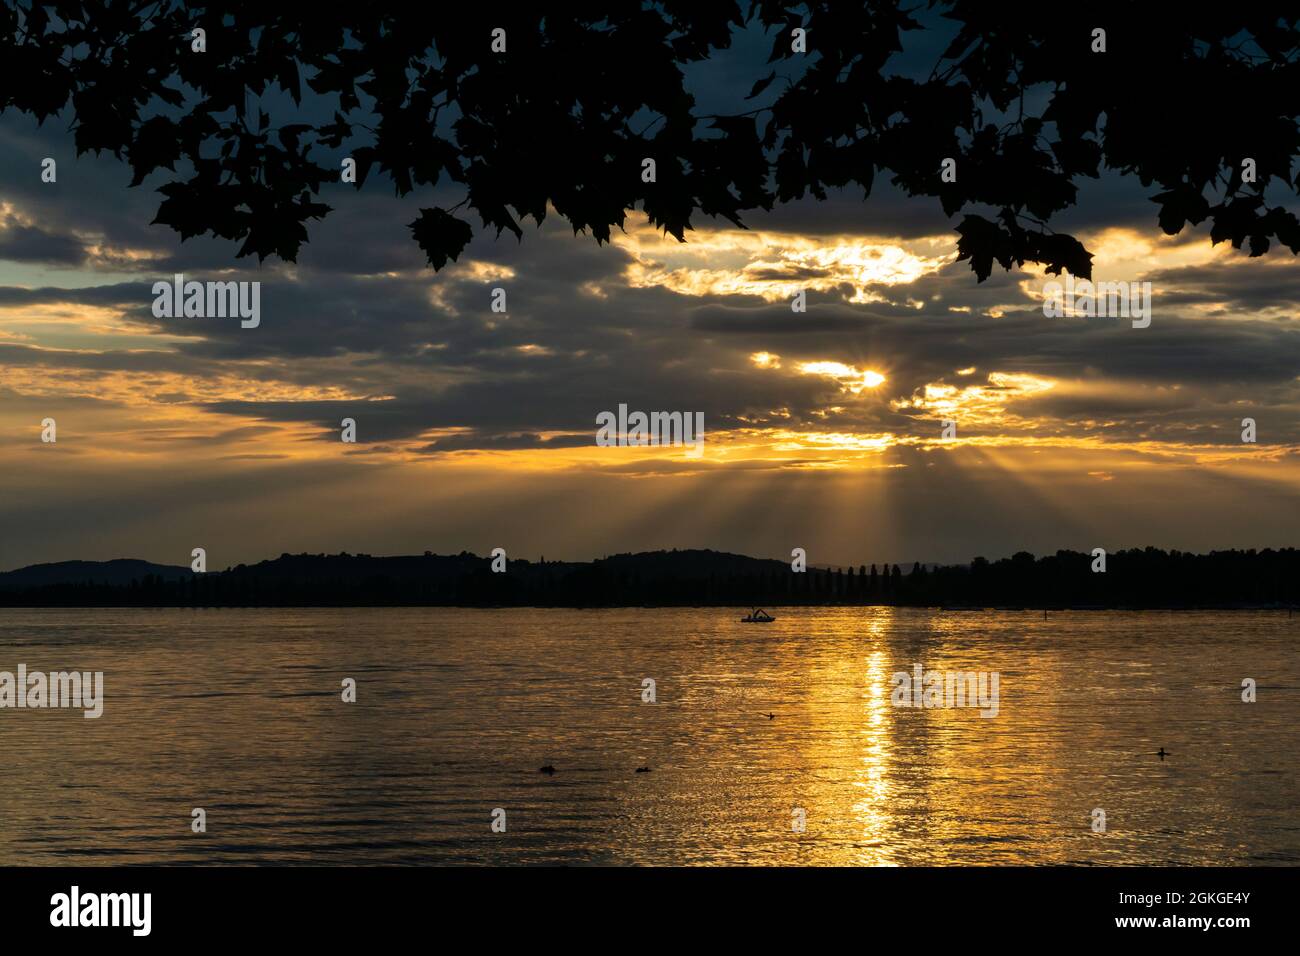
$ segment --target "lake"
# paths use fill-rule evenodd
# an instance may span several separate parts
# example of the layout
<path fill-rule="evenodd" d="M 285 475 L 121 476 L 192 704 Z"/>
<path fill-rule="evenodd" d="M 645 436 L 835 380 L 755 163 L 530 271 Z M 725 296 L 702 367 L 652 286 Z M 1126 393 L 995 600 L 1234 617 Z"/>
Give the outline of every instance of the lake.
<path fill-rule="evenodd" d="M 87 720 L 80 709 L 1 709 L 0 863 L 8 864 L 646 864 L 651 865 L 1300 864 L 1299 800 L 1300 620 L 1279 612 L 960 612 L 883 608 L 772 608 L 775 624 L 740 624 L 738 609 L 495 610 L 421 609 L 0 610 L 0 671 L 103 671 L 103 716 Z M 916 664 L 928 670 L 998 673 L 999 703 L 995 718 L 968 708 L 894 706 L 892 676 Z M 192 809 L 206 810 L 206 833 L 191 832 Z M 1257 703 L 1242 702 L 1244 678 L 1257 681 Z M 356 702 L 341 699 L 344 678 L 356 680 Z M 491 830 L 496 809 L 504 810 L 505 832 Z M 1105 832 L 1094 832 L 1094 810 L 1105 811 Z"/>

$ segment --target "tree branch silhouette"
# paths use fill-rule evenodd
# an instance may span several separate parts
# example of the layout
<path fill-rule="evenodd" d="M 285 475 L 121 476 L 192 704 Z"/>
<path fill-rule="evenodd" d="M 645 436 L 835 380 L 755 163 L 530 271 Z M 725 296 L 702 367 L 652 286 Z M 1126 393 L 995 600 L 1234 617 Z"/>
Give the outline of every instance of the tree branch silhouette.
<path fill-rule="evenodd" d="M 69 110 L 78 154 L 109 152 L 131 165 L 133 187 L 166 169 L 156 221 L 187 237 L 207 234 L 240 243 L 237 255 L 295 260 L 312 221 L 332 211 L 320 198 L 345 156 L 356 159 L 358 189 L 375 169 L 391 178 L 398 195 L 454 183 L 485 228 L 522 237 L 521 220 L 542 221 L 550 209 L 600 244 L 637 208 L 661 231 L 683 241 L 698 215 L 719 217 L 741 227 L 749 212 L 852 184 L 868 196 L 880 174 L 911 196 L 938 199 L 958 234 L 958 252 L 982 282 L 997 265 L 1037 264 L 1090 278 L 1092 256 L 1077 239 L 1045 225 L 1078 201 L 1078 180 L 1108 171 L 1139 179 L 1158 205 L 1157 223 L 1169 235 L 1208 220 L 1211 238 L 1262 256 L 1276 242 L 1300 253 L 1300 219 L 1265 193 L 1298 193 L 1297 60 L 1300 38 L 1293 6 L 1281 3 L 1180 7 L 1104 0 L 1085 9 L 1020 0 L 932 0 L 927 11 L 892 0 L 827 0 L 791 6 L 777 0 L 583 4 L 542 2 L 497 11 L 480 4 L 340 7 L 305 4 L 5 0 L 0 7 L 0 106 L 45 120 Z M 700 114 L 685 71 L 731 46 L 736 31 L 756 23 L 767 32 L 785 84 L 769 106 L 723 114 Z M 471 224 L 441 208 L 423 208 L 409 228 L 435 270 L 457 257 L 475 233 Z M 906 34 L 939 27 L 956 32 L 926 80 L 892 70 Z M 272 130 L 266 109 L 281 113 L 290 99 L 300 115 Z M 807 30 L 808 54 L 791 50 L 791 29 Z M 756 77 L 748 99 L 763 93 L 778 73 Z M 491 51 L 491 30 L 506 30 L 507 51 Z M 957 182 L 941 181 L 943 159 L 956 160 Z M 207 51 L 190 48 L 195 28 L 206 30 Z M 656 160 L 656 181 L 642 182 L 641 163 Z M 1094 28 L 1106 30 L 1106 51 L 1093 50 Z M 1242 181 L 1245 159 L 1255 162 L 1255 181 Z"/>

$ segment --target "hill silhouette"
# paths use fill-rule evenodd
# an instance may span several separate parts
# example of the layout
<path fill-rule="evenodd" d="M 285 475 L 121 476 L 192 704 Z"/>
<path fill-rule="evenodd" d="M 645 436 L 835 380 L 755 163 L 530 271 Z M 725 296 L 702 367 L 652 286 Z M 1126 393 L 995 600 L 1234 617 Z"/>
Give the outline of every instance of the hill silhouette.
<path fill-rule="evenodd" d="M 967 565 L 914 564 L 906 574 L 898 564 L 814 567 L 797 574 L 787 562 L 707 550 L 678 550 L 614 555 L 587 562 L 508 559 L 505 573 L 493 573 L 490 558 L 471 554 L 374 557 L 366 554 L 282 554 L 279 558 L 207 573 L 131 560 L 45 564 L 0 574 L 0 606 L 78 607 L 87 606 L 464 606 L 609 607 L 632 606 L 814 606 L 861 605 L 1066 608 L 1222 608 L 1294 606 L 1300 603 L 1300 549 L 1232 550 L 1198 554 L 1147 548 L 1109 554 L 1105 573 L 1093 573 L 1091 554 L 1063 551 L 1038 558 L 1024 551 L 992 562 L 980 556 Z"/>
<path fill-rule="evenodd" d="M 185 566 L 166 566 L 138 559 L 114 559 L 102 562 L 86 561 L 67 561 L 34 565 L 0 574 L 0 589 L 9 590 L 33 589 L 68 583 L 83 583 L 121 587 L 150 576 L 166 580 L 176 580 L 192 574 L 190 568 Z"/>

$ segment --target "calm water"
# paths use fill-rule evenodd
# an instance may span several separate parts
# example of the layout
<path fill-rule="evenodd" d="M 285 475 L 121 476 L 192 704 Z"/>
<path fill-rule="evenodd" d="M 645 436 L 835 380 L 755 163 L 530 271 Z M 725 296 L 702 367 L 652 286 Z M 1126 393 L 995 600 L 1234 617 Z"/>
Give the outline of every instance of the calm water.
<path fill-rule="evenodd" d="M 741 626 L 733 609 L 551 611 L 408 610 L 0 610 L 0 670 L 103 670 L 107 692 L 103 718 L 86 721 L 78 711 L 0 709 L 0 864 L 212 863 L 921 864 L 1294 864 L 1300 861 L 1297 620 L 1282 613 L 1129 613 L 937 612 L 883 609 L 777 609 L 775 625 Z M 986 720 L 975 710 L 894 708 L 889 677 L 916 662 L 933 669 L 999 671 L 1001 714 Z M 1243 677 L 1258 680 L 1258 703 L 1240 702 Z M 208 833 L 191 833 L 193 807 L 207 809 Z M 358 702 L 342 703 L 340 681 L 357 679 Z M 1090 832 L 1092 809 L 1105 809 L 1108 833 Z M 490 833 L 491 812 L 505 807 L 507 832 Z M 658 703 L 642 703 L 642 680 L 656 680 Z M 792 832 L 793 808 L 806 810 L 807 832 Z"/>

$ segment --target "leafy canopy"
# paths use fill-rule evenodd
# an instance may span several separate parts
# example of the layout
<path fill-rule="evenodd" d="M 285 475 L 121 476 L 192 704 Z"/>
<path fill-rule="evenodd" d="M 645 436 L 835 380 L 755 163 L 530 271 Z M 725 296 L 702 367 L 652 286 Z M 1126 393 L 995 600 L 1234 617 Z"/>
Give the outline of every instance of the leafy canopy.
<path fill-rule="evenodd" d="M 602 243 L 639 207 L 655 226 L 682 241 L 697 212 L 742 225 L 742 213 L 852 184 L 868 195 L 881 174 L 912 196 L 936 197 L 956 224 L 959 251 L 982 282 L 993 267 L 1031 262 L 1090 278 L 1092 257 L 1077 239 L 1049 228 L 1051 217 L 1077 202 L 1077 179 L 1113 169 L 1152 190 L 1159 224 L 1169 234 L 1209 219 L 1212 238 L 1262 255 L 1274 240 L 1300 253 L 1300 221 L 1284 208 L 1266 203 L 1268 188 L 1300 192 L 1290 166 L 1297 151 L 1300 36 L 1291 4 L 1042 3 L 1019 0 L 932 0 L 928 3 L 836 0 L 789 5 L 771 0 L 535 1 L 527 4 L 339 4 L 232 0 L 224 3 L 5 0 L 0 7 L 0 106 L 46 119 L 70 108 L 77 152 L 109 152 L 131 164 L 135 186 L 160 169 L 171 171 L 155 221 L 188 236 L 209 234 L 242 243 L 237 254 L 294 260 L 311 221 L 330 213 L 319 197 L 324 184 L 338 182 L 340 157 L 356 159 L 358 189 L 375 169 L 389 176 L 400 196 L 441 183 L 454 183 L 465 199 L 453 209 L 421 208 L 410 230 L 435 270 L 456 259 L 474 233 L 458 208 L 473 210 L 485 227 L 522 236 L 521 219 L 543 220 L 549 208 Z M 689 91 L 684 70 L 731 46 L 735 32 L 756 20 L 772 40 L 772 56 L 733 115 L 703 115 Z M 928 75 L 897 68 L 905 34 L 952 37 Z M 296 121 L 273 127 L 265 103 L 279 100 Z M 807 30 L 807 54 L 792 51 L 794 28 Z M 507 53 L 491 51 L 493 29 L 506 30 Z M 956 182 L 942 182 L 941 161 L 956 159 Z M 193 29 L 206 30 L 207 52 L 191 50 Z M 656 182 L 642 182 L 644 158 L 656 161 Z M 1093 52 L 1093 29 L 1106 30 L 1106 52 Z M 1242 159 L 1256 162 L 1256 182 L 1243 182 Z"/>

